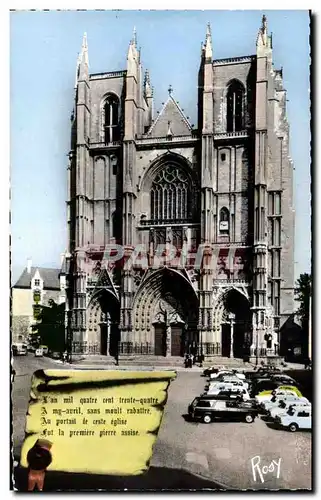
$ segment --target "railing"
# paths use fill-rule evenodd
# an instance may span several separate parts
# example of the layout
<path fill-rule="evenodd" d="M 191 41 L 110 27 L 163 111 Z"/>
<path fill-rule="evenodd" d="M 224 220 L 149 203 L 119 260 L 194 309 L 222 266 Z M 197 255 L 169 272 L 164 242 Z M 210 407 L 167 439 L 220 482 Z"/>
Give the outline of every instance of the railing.
<path fill-rule="evenodd" d="M 232 247 L 230 246 L 243 247 L 250 248 L 250 244 L 249 246 L 248 242 L 242 242 L 233 241 L 227 242 L 221 241 L 223 242 L 216 242 L 213 244 L 210 245 L 215 246 L 221 246 Z"/>
<path fill-rule="evenodd" d="M 102 141 L 98 142 L 89 142 L 90 148 L 108 148 L 117 147 L 121 145 L 121 141 L 117 141 L 107 142 Z"/>
<path fill-rule="evenodd" d="M 207 355 L 221 355 L 221 344 L 217 342 L 215 343 L 211 343 L 207 342 L 205 343 L 199 343 L 197 347 L 197 351 L 199 355 L 202 354 L 206 356 Z"/>
<path fill-rule="evenodd" d="M 102 73 L 90 74 L 90 79 L 92 80 L 104 78 L 111 78 L 122 77 L 126 75 L 127 71 L 125 70 L 121 71 L 119 71 Z"/>
<path fill-rule="evenodd" d="M 144 145 L 157 143 L 180 142 L 187 142 L 194 141 L 198 139 L 198 135 L 194 132 L 190 134 L 192 135 L 184 136 L 179 136 L 157 137 L 153 137 L 149 136 L 136 139 L 136 144 L 139 145 Z"/>
<path fill-rule="evenodd" d="M 224 279 L 215 279 L 214 277 L 214 286 L 217 284 L 235 283 L 239 283 L 247 286 L 249 285 L 249 281 L 245 279 L 236 279 L 232 278 Z"/>
<path fill-rule="evenodd" d="M 213 60 L 213 64 L 214 66 L 223 65 L 227 65 L 233 63 L 237 63 L 250 62 L 256 59 L 256 57 L 255 55 L 249 56 L 244 56 L 228 58 L 220 59 L 215 59 Z"/>
<path fill-rule="evenodd" d="M 140 221 L 140 225 L 152 226 L 155 225 L 167 225 L 173 227 L 174 225 L 183 224 L 189 224 L 194 222 L 190 219 L 177 219 L 173 220 L 165 219 L 141 219 Z"/>
<path fill-rule="evenodd" d="M 75 354 L 100 354 L 100 346 L 97 344 L 89 344 L 86 342 L 76 342 L 75 340 L 72 344 L 72 353 Z"/>
<path fill-rule="evenodd" d="M 150 355 L 154 354 L 154 346 L 150 343 L 146 342 L 146 343 L 121 342 L 120 343 L 119 341 L 119 346 L 118 353 L 121 355 L 129 355 L 133 354 L 140 355 Z"/>
<path fill-rule="evenodd" d="M 279 348 L 278 346 L 275 348 L 252 348 L 251 351 L 251 356 L 265 357 L 269 357 L 278 356 L 279 354 Z M 258 350 L 258 355 L 257 353 Z"/>
<path fill-rule="evenodd" d="M 247 138 L 249 135 L 247 130 L 243 130 L 241 131 L 229 132 L 215 133 L 214 136 L 214 140 L 228 139 L 235 138 Z"/>

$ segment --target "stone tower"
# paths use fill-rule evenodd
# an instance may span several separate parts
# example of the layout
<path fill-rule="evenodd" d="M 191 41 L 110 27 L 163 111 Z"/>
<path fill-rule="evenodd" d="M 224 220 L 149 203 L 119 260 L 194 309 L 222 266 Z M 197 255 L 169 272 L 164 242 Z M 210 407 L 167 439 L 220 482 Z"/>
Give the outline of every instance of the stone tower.
<path fill-rule="evenodd" d="M 90 74 L 86 35 L 77 66 L 70 158 L 68 169 L 69 179 L 68 219 L 70 240 L 69 250 L 70 256 L 68 316 L 70 348 L 75 352 L 118 355 L 145 354 L 160 356 L 180 356 L 191 350 L 209 356 L 241 357 L 245 355 L 270 356 L 278 353 L 280 328 L 294 308 L 294 255 L 293 165 L 289 155 L 289 128 L 286 116 L 286 95 L 282 81 L 282 70 L 274 70 L 272 58 L 272 41 L 264 16 L 256 41 L 256 53 L 248 56 L 216 60 L 213 55 L 211 28 L 207 27 L 205 42 L 202 47 L 198 83 L 198 125 L 193 129 L 169 86 L 168 97 L 159 114 L 154 117 L 152 84 L 148 70 L 144 74 L 135 30 L 128 51 L 125 71 Z"/>

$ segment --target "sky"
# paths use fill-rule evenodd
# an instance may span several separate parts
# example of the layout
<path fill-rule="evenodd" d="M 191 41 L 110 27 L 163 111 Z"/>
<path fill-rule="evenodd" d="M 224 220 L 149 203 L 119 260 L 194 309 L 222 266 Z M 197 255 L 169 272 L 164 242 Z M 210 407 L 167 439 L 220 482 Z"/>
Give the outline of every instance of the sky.
<path fill-rule="evenodd" d="M 294 162 L 294 186 L 296 217 L 295 260 L 295 276 L 311 270 L 310 121 L 310 73 L 309 18 L 308 11 L 147 11 L 87 11 L 11 12 L 10 19 L 10 126 L 11 237 L 12 281 L 16 281 L 30 257 L 34 266 L 59 267 L 61 254 L 67 247 L 66 214 L 68 152 L 70 148 L 70 115 L 72 110 L 77 56 L 81 48 L 83 33 L 87 31 L 90 73 L 125 70 L 128 46 L 135 25 L 144 68 L 149 70 L 154 91 L 156 113 L 167 99 L 169 83 L 173 88 L 173 94 L 193 124 L 197 124 L 197 82 L 201 45 L 205 38 L 207 22 L 211 22 L 214 59 L 256 54 L 255 42 L 263 13 L 267 14 L 269 31 L 273 32 L 273 61 L 276 69 L 283 67 L 284 86 L 287 91 L 287 114 L 290 125 L 290 154 Z"/>

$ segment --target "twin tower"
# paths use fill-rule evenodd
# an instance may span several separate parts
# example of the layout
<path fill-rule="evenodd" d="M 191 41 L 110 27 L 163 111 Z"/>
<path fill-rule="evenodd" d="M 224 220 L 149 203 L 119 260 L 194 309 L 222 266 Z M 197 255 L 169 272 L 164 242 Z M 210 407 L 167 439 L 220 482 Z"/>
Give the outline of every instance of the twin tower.
<path fill-rule="evenodd" d="M 294 308 L 294 254 L 293 164 L 289 156 L 289 128 L 286 116 L 286 92 L 283 86 L 282 71 L 274 68 L 272 58 L 272 41 L 264 16 L 256 40 L 256 53 L 242 57 L 214 60 L 210 25 L 202 48 L 198 81 L 198 124 L 194 129 L 175 98 L 171 88 L 161 111 L 155 116 L 153 106 L 153 89 L 148 71 L 144 75 L 135 32 L 128 49 L 126 70 L 89 74 L 87 39 L 85 35 L 77 66 L 74 111 L 72 117 L 68 177 L 69 272 L 67 309 L 69 346 L 74 352 L 121 355 L 181 356 L 192 350 L 206 356 L 241 357 L 245 355 L 273 356 L 279 353 L 280 329 Z M 175 247 L 178 256 L 188 247 L 189 257 L 182 266 L 180 259 L 165 260 L 155 265 L 159 245 Z M 205 259 L 215 256 L 215 266 L 196 266 L 192 257 L 202 247 Z M 112 244 L 122 248 L 122 259 L 104 259 L 104 252 Z M 145 259 L 127 264 L 137 247 L 145 250 Z"/>

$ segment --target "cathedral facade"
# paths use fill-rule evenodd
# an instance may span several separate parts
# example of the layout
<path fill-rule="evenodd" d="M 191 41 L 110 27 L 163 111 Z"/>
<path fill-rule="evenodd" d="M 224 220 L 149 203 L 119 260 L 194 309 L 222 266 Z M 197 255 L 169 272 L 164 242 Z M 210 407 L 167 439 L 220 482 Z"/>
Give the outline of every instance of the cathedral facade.
<path fill-rule="evenodd" d="M 192 127 L 169 87 L 167 100 L 159 114 L 154 115 L 151 79 L 148 72 L 143 73 L 135 32 L 128 50 L 126 70 L 94 74 L 89 73 L 87 40 L 85 35 L 77 66 L 74 111 L 71 118 L 71 146 L 68 169 L 69 278 L 67 291 L 68 341 L 73 352 L 128 355 L 180 356 L 193 349 L 207 357 L 217 356 L 272 355 L 279 354 L 280 329 L 294 309 L 294 241 L 293 164 L 289 154 L 289 127 L 286 115 L 286 92 L 283 86 L 282 71 L 273 67 L 272 42 L 264 16 L 256 40 L 256 50 L 253 55 L 217 60 L 213 58 L 211 31 L 209 25 L 201 54 L 198 81 L 198 127 Z"/>

